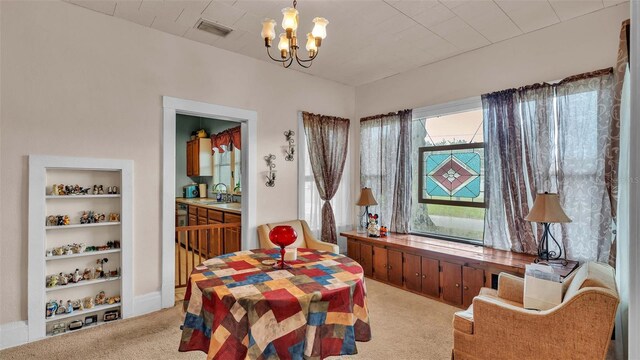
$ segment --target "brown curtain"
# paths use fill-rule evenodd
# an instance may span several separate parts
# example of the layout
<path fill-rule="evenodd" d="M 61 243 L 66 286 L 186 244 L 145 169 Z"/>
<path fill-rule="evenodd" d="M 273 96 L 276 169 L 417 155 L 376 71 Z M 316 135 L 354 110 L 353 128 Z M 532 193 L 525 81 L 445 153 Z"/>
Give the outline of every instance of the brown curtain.
<path fill-rule="evenodd" d="M 629 38 L 630 20 L 627 20 L 622 23 L 619 39 L 618 53 L 616 65 L 614 69 L 614 88 L 612 114 L 612 119 L 609 134 L 611 141 L 606 157 L 611 160 L 605 163 L 605 180 L 611 204 L 611 213 L 614 224 L 617 224 L 618 181 L 619 154 L 620 148 L 620 109 L 625 75 L 629 60 L 628 49 L 629 51 Z M 613 238 L 609 255 L 608 263 L 615 268 L 616 264 L 616 232 L 614 232 Z"/>
<path fill-rule="evenodd" d="M 337 238 L 336 225 L 333 211 L 330 201 L 337 192 L 343 172 L 347 154 L 350 121 L 347 119 L 303 112 L 303 121 L 310 161 L 316 186 L 320 196 L 324 203 L 322 207 L 322 222 L 321 239 L 326 242 L 337 244 Z"/>
<path fill-rule="evenodd" d="M 242 127 L 239 126 L 223 131 L 217 134 L 211 135 L 212 145 L 212 150 L 218 149 L 219 154 L 226 152 L 222 146 L 226 146 L 228 150 L 232 148 L 241 149 L 241 128 Z"/>

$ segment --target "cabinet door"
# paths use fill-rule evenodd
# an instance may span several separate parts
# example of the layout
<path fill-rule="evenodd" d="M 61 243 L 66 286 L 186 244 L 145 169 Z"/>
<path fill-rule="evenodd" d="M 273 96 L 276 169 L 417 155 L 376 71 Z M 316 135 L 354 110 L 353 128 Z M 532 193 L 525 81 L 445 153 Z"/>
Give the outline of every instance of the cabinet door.
<path fill-rule="evenodd" d="M 349 239 L 347 239 L 347 256 L 352 259 L 361 264 L 360 259 L 360 244 L 353 240 Z"/>
<path fill-rule="evenodd" d="M 241 247 L 240 241 L 241 239 L 241 227 L 235 228 L 226 228 L 224 232 L 224 253 L 230 253 L 240 251 Z M 224 213 L 224 223 L 241 223 L 241 216 L 236 215 L 228 213 Z"/>
<path fill-rule="evenodd" d="M 389 282 L 398 286 L 402 286 L 403 282 L 403 273 L 402 252 L 395 250 L 388 250 L 388 263 L 387 267 L 388 271 L 388 280 Z"/>
<path fill-rule="evenodd" d="M 373 278 L 383 281 L 388 281 L 388 277 L 387 264 L 388 258 L 387 260 L 388 253 L 386 249 L 379 247 L 373 247 Z"/>
<path fill-rule="evenodd" d="M 421 260 L 421 290 L 424 294 L 435 297 L 439 297 L 440 293 L 440 284 L 439 261 L 437 260 L 423 257 Z"/>
<path fill-rule="evenodd" d="M 417 255 L 409 254 L 405 253 L 404 256 L 403 272 L 404 274 L 404 284 L 407 289 L 415 291 L 421 291 L 421 257 Z"/>
<path fill-rule="evenodd" d="M 224 232 L 220 229 L 212 229 L 209 231 L 208 246 L 208 257 L 210 258 L 224 254 L 223 253 L 223 247 L 222 249 L 223 242 L 223 238 Z M 213 220 L 209 218 L 208 220 L 208 224 L 219 224 L 220 222 Z"/>
<path fill-rule="evenodd" d="M 188 221 L 188 226 L 193 226 L 197 225 L 197 220 L 198 222 L 197 215 L 189 214 Z"/>
<path fill-rule="evenodd" d="M 373 272 L 373 246 L 366 244 L 360 244 L 360 263 L 363 268 L 364 275 L 372 278 Z"/>
<path fill-rule="evenodd" d="M 463 306 L 467 307 L 471 305 L 474 297 L 478 295 L 480 291 L 484 284 L 484 270 L 471 267 L 467 266 L 463 266 Z"/>
<path fill-rule="evenodd" d="M 196 138 L 196 140 L 191 141 L 193 145 L 192 146 L 191 158 L 192 160 L 192 169 L 193 175 L 191 176 L 198 176 L 200 175 L 199 152 L 199 142 Z"/>
<path fill-rule="evenodd" d="M 452 304 L 458 305 L 462 305 L 462 290 L 461 286 L 462 280 L 462 266 L 455 264 L 445 262 L 441 262 L 443 278 L 442 289 L 442 296 L 443 300 Z"/>
<path fill-rule="evenodd" d="M 187 155 L 186 166 L 187 167 L 186 172 L 187 176 L 193 176 L 193 142 L 188 140 L 187 144 L 186 157 Z"/>

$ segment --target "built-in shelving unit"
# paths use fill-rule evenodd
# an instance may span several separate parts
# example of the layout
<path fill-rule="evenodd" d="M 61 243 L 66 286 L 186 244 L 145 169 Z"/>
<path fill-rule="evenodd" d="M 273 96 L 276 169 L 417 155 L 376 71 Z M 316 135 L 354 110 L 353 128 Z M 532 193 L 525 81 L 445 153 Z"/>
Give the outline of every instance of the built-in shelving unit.
<path fill-rule="evenodd" d="M 119 310 L 119 318 L 125 318 L 131 315 L 133 310 L 132 254 L 133 244 L 132 192 L 133 176 L 133 161 L 120 160 L 39 156 L 29 156 L 29 251 L 28 308 L 29 342 L 53 335 L 51 331 L 54 325 L 64 324 L 69 334 L 68 324 L 72 321 L 85 320 L 87 316 L 97 315 L 98 322 L 82 329 L 103 324 L 103 315 L 106 311 Z M 46 317 L 46 306 L 49 301 L 63 302 L 80 300 L 90 297 L 94 299 L 101 290 L 108 297 L 120 296 L 120 302 L 96 305 L 90 308 Z M 107 259 L 103 266 L 106 273 L 117 271 L 117 275 L 47 287 L 47 276 L 73 273 L 77 268 L 81 273 L 87 269 L 95 271 L 97 260 Z M 115 186 L 120 190 L 119 194 L 52 195 L 52 184 L 79 184 L 83 187 L 91 187 L 96 184 L 106 187 Z M 87 247 L 100 247 L 114 241 L 119 241 L 119 247 L 96 251 L 88 251 L 51 256 L 50 252 L 57 247 L 82 243 Z M 80 218 L 85 211 L 94 211 L 105 214 L 118 213 L 121 221 L 80 224 Z M 47 226 L 47 217 L 51 215 L 68 215 L 72 224 L 60 226 Z"/>

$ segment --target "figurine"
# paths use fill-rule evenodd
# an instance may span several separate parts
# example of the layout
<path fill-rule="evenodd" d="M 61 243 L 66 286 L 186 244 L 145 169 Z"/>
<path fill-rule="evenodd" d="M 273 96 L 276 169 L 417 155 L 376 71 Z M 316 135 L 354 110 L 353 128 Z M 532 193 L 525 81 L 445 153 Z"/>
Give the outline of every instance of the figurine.
<path fill-rule="evenodd" d="M 51 249 L 47 249 L 49 250 L 46 250 L 46 257 L 49 257 L 53 256 L 53 251 Z"/>
<path fill-rule="evenodd" d="M 113 297 L 114 301 L 114 303 L 120 303 L 121 299 L 122 298 L 118 295 L 117 295 Z"/>
<path fill-rule="evenodd" d="M 58 187 L 58 195 L 66 195 L 65 188 L 66 187 L 62 184 L 59 184 Z"/>
<path fill-rule="evenodd" d="M 74 311 L 84 310 L 83 304 L 82 300 L 78 299 L 72 302 L 72 307 Z"/>
<path fill-rule="evenodd" d="M 120 220 L 120 215 L 117 213 L 110 213 L 109 216 L 109 221 L 112 222 L 119 222 Z"/>
<path fill-rule="evenodd" d="M 381 226 L 380 229 L 380 236 L 382 237 L 386 237 L 388 232 L 388 228 L 385 226 Z"/>
<path fill-rule="evenodd" d="M 69 225 L 70 223 L 70 219 L 68 215 L 64 215 L 63 220 L 63 225 Z"/>
<path fill-rule="evenodd" d="M 94 301 L 93 297 L 85 297 L 83 301 L 83 305 L 85 309 L 90 309 L 94 307 Z"/>
<path fill-rule="evenodd" d="M 55 216 L 51 215 L 47 217 L 47 226 L 56 226 L 57 224 L 57 218 Z"/>
<path fill-rule="evenodd" d="M 92 269 L 88 268 L 85 268 L 83 275 L 83 279 L 86 280 L 91 280 L 95 277 L 93 277 Z"/>
<path fill-rule="evenodd" d="M 58 282 L 58 275 L 51 275 L 47 278 L 47 282 L 46 287 L 51 288 L 57 286 Z"/>
<path fill-rule="evenodd" d="M 62 300 L 59 300 L 59 304 L 55 314 L 57 315 L 64 314 L 67 312 L 66 306 L 62 305 Z"/>
<path fill-rule="evenodd" d="M 73 250 L 69 247 L 67 246 L 63 247 L 65 248 L 65 254 L 67 255 L 71 255 L 73 254 Z"/>
<path fill-rule="evenodd" d="M 75 284 L 76 283 L 80 281 L 83 279 L 83 276 L 80 274 L 79 269 L 76 269 L 74 273 L 73 272 L 72 280 Z"/>
<path fill-rule="evenodd" d="M 99 185 L 98 190 L 98 194 L 102 195 L 104 194 L 104 190 L 103 185 Z"/>
<path fill-rule="evenodd" d="M 86 211 L 83 211 L 83 212 L 80 218 L 80 224 L 88 224 L 90 223 L 90 219 L 89 216 Z"/>
<path fill-rule="evenodd" d="M 115 194 L 119 194 L 119 190 L 117 186 L 113 186 L 112 190 L 113 192 L 111 193 Z"/>
<path fill-rule="evenodd" d="M 367 230 L 369 238 L 370 237 L 379 237 L 380 235 L 380 228 L 378 224 L 378 214 L 374 214 L 368 213 L 369 218 Z"/>
<path fill-rule="evenodd" d="M 104 305 L 106 301 L 106 295 L 104 291 L 101 291 L 96 295 L 95 300 L 95 305 Z"/>
<path fill-rule="evenodd" d="M 69 279 L 66 275 L 61 272 L 58 277 L 59 285 L 62 286 L 67 285 L 69 280 Z"/>
<path fill-rule="evenodd" d="M 74 243 L 71 247 L 74 253 L 82 253 L 85 251 L 86 247 L 87 246 L 83 243 L 78 244 Z"/>
<path fill-rule="evenodd" d="M 59 195 L 58 187 L 57 184 L 53 184 L 52 189 L 52 195 Z"/>
<path fill-rule="evenodd" d="M 101 259 L 97 259 L 96 263 L 98 264 L 95 269 L 95 278 L 103 278 L 105 277 L 105 273 L 103 267 L 104 267 L 104 263 L 107 263 L 108 262 L 108 258 L 103 258 Z"/>
<path fill-rule="evenodd" d="M 46 317 L 49 318 L 54 316 L 55 315 L 58 308 L 58 303 L 53 300 L 50 300 L 46 305 Z"/>
<path fill-rule="evenodd" d="M 118 240 L 114 240 L 113 243 L 113 248 L 118 249 L 120 248 L 120 241 Z"/>
<path fill-rule="evenodd" d="M 115 297 L 109 297 L 107 300 L 107 304 L 111 305 L 115 303 L 116 303 Z"/>
<path fill-rule="evenodd" d="M 66 313 L 69 314 L 73 313 L 74 310 L 73 307 L 71 300 L 68 300 L 67 303 L 66 309 Z"/>
<path fill-rule="evenodd" d="M 56 256 L 64 255 L 65 251 L 66 252 L 64 247 L 55 247 L 53 251 Z"/>

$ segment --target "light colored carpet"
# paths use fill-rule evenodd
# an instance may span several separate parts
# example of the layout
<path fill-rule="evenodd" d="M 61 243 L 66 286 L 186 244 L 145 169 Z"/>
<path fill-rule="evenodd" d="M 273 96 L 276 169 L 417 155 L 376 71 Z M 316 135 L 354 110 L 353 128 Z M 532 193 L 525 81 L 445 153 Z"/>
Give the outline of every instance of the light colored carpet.
<path fill-rule="evenodd" d="M 358 355 L 341 357 L 345 359 L 406 359 L 449 359 L 452 343 L 452 317 L 456 308 L 367 279 L 368 298 L 373 339 L 369 342 L 357 342 Z M 180 306 L 139 317 L 115 322 L 90 329 L 80 331 L 1 351 L 0 358 L 4 360 L 23 359 L 58 359 L 62 360 L 107 359 L 121 360 L 132 359 L 205 359 L 206 355 L 201 352 L 180 353 L 177 351 L 181 333 L 179 329 L 182 320 Z"/>

